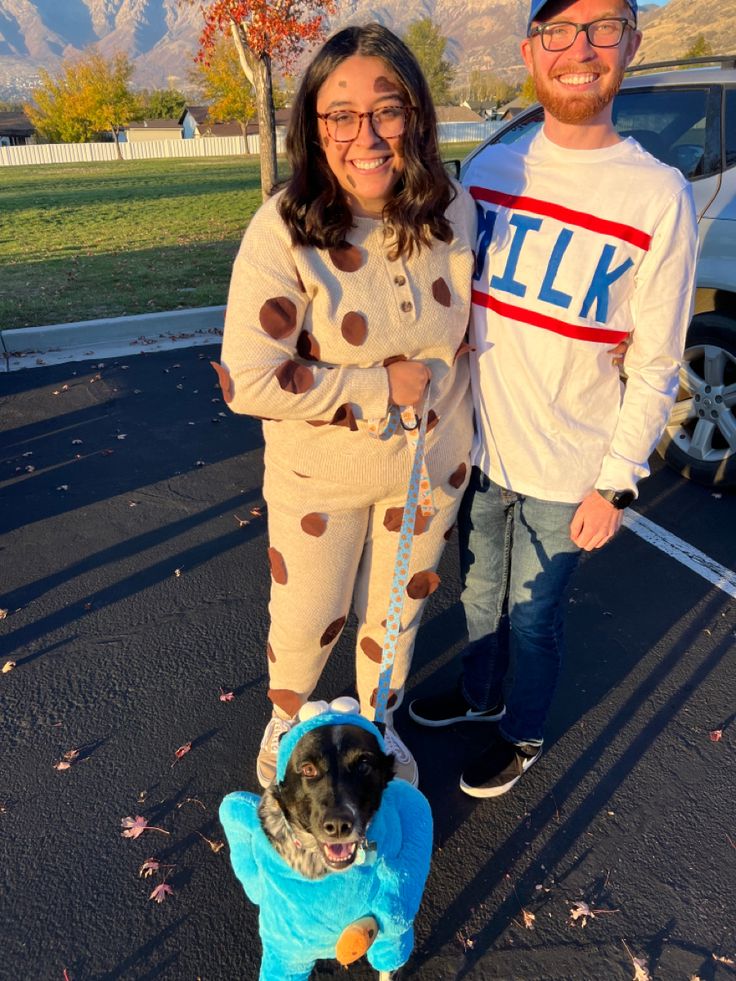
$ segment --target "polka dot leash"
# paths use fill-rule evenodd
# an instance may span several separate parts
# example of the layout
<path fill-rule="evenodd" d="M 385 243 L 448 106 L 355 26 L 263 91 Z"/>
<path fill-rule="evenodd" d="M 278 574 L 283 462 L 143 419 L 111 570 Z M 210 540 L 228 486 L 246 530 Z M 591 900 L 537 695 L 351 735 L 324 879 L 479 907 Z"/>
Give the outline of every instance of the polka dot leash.
<path fill-rule="evenodd" d="M 414 448 L 414 457 L 400 531 L 392 582 L 376 699 L 374 720 L 379 723 L 384 723 L 390 692 L 390 683 L 399 633 L 406 585 L 408 580 L 417 509 L 427 516 L 434 514 L 434 509 L 424 453 L 427 425 L 426 405 L 429 400 L 426 393 L 419 418 L 412 407 L 396 410 L 397 422 L 403 428 L 409 446 Z"/>

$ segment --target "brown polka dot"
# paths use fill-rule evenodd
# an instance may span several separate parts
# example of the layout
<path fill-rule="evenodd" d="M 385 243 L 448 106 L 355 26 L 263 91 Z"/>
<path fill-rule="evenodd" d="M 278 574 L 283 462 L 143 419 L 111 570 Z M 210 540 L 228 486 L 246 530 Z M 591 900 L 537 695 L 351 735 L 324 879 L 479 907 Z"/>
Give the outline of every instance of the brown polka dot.
<path fill-rule="evenodd" d="M 302 359 L 312 361 L 320 361 L 320 350 L 319 343 L 309 331 L 301 331 L 297 340 L 296 347 L 297 352 Z"/>
<path fill-rule="evenodd" d="M 307 291 L 300 274 L 298 270 L 296 270 L 296 274 L 297 282 L 299 288 L 301 292 L 306 293 Z"/>
<path fill-rule="evenodd" d="M 448 482 L 450 486 L 458 490 L 464 483 L 467 471 L 467 467 L 465 463 L 461 463 L 449 478 Z"/>
<path fill-rule="evenodd" d="M 347 342 L 355 346 L 362 345 L 365 341 L 367 334 L 367 322 L 364 316 L 354 311 L 351 311 L 345 315 L 342 321 L 341 331 L 343 336 Z"/>
<path fill-rule="evenodd" d="M 431 595 L 438 587 L 440 583 L 440 578 L 436 573 L 429 570 L 424 570 L 415 574 L 407 584 L 406 591 L 410 598 L 415 599 L 422 599 Z"/>
<path fill-rule="evenodd" d="M 285 689 L 277 690 L 269 689 L 268 693 L 268 697 L 276 707 L 280 709 L 290 717 L 295 716 L 303 704 L 302 698 L 294 691 Z"/>
<path fill-rule="evenodd" d="M 234 397 L 234 388 L 231 377 L 227 368 L 219 363 L 214 362 L 210 362 L 217 375 L 223 398 L 226 403 L 230 403 Z"/>
<path fill-rule="evenodd" d="M 360 641 L 360 646 L 363 651 L 370 660 L 376 663 L 380 663 L 382 659 L 382 648 L 376 641 L 369 637 L 365 637 Z"/>
<path fill-rule="evenodd" d="M 444 540 L 449 541 L 451 537 L 456 526 L 456 524 L 452 524 L 447 530 L 444 534 Z"/>
<path fill-rule="evenodd" d="M 399 362 L 403 362 L 407 360 L 406 356 L 402 355 L 397 355 L 386 358 L 383 362 L 383 366 L 387 367 L 392 364 Z"/>
<path fill-rule="evenodd" d="M 427 432 L 431 431 L 439 422 L 439 418 L 434 410 L 430 410 L 428 414 L 427 421 Z"/>
<path fill-rule="evenodd" d="M 374 92 L 378 93 L 387 92 L 395 93 L 398 88 L 397 82 L 391 80 L 385 76 L 382 75 L 377 77 L 374 81 Z"/>
<path fill-rule="evenodd" d="M 317 427 L 327 425 L 330 423 L 325 420 L 308 420 L 306 424 Z"/>
<path fill-rule="evenodd" d="M 297 477 L 305 479 L 310 479 L 309 475 L 306 475 L 296 471 L 292 471 Z"/>
<path fill-rule="evenodd" d="M 390 708 L 395 705 L 397 700 L 397 696 L 396 692 L 391 692 L 387 701 L 387 707 Z M 374 689 L 372 693 L 370 701 L 371 707 L 375 708 L 378 690 Z"/>
<path fill-rule="evenodd" d="M 312 512 L 303 516 L 301 520 L 301 528 L 307 534 L 314 537 L 319 537 L 325 532 L 327 525 L 327 517 L 323 514 Z"/>
<path fill-rule="evenodd" d="M 267 645 L 267 655 L 270 662 L 275 663 L 276 661 L 276 657 L 272 647 L 269 642 Z"/>
<path fill-rule="evenodd" d="M 404 513 L 404 508 L 395 507 L 386 509 L 383 523 L 385 528 L 391 532 L 396 532 L 400 531 Z M 418 536 L 424 532 L 428 526 L 431 520 L 431 516 L 424 514 L 419 506 L 417 507 L 414 528 L 414 534 Z"/>
<path fill-rule="evenodd" d="M 446 307 L 450 307 L 452 302 L 450 290 L 444 278 L 440 277 L 432 283 L 432 293 L 435 300 L 440 304 Z"/>
<path fill-rule="evenodd" d="M 460 345 L 456 351 L 453 360 L 453 364 L 462 356 L 466 354 L 476 350 L 473 346 L 470 345 L 467 341 L 463 341 Z"/>
<path fill-rule="evenodd" d="M 330 624 L 326 629 L 320 639 L 320 645 L 324 647 L 332 643 L 339 635 L 346 621 L 346 616 L 342 616 Z"/>
<path fill-rule="evenodd" d="M 272 577 L 277 584 L 284 585 L 287 583 L 287 572 L 285 563 L 282 554 L 276 549 L 272 547 L 268 549 L 268 555 Z"/>
<path fill-rule="evenodd" d="M 330 423 L 331 425 L 347 427 L 352 431 L 358 431 L 358 427 L 353 408 L 350 403 L 346 403 L 338 408 L 333 417 Z"/>
<path fill-rule="evenodd" d="M 282 363 L 276 371 L 275 375 L 282 389 L 295 394 L 302 394 L 310 389 L 314 382 L 314 376 L 309 368 L 294 361 L 289 360 Z"/>
<path fill-rule="evenodd" d="M 275 339 L 281 339 L 293 332 L 296 327 L 296 305 L 286 297 L 276 297 L 266 301 L 261 308 L 259 315 L 261 326 L 268 335 Z"/>
<path fill-rule="evenodd" d="M 329 255 L 332 262 L 338 270 L 345 272 L 354 272 L 361 268 L 363 264 L 363 257 L 359 249 L 355 246 L 345 241 L 337 248 L 329 249 Z"/>

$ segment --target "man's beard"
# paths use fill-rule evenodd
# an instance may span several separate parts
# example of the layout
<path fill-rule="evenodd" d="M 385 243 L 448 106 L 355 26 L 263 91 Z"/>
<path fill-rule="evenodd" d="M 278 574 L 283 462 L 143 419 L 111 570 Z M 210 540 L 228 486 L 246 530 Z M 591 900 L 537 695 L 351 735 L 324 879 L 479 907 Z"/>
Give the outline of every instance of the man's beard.
<path fill-rule="evenodd" d="M 618 92 L 624 77 L 624 67 L 617 67 L 612 69 L 600 63 L 589 63 L 583 66 L 571 64 L 555 71 L 555 80 L 559 75 L 574 74 L 599 74 L 599 81 L 604 83 L 597 91 L 577 92 L 573 90 L 562 91 L 561 86 L 534 67 L 534 80 L 537 98 L 547 112 L 554 118 L 564 124 L 580 124 L 588 122 L 598 116 L 610 103 Z"/>

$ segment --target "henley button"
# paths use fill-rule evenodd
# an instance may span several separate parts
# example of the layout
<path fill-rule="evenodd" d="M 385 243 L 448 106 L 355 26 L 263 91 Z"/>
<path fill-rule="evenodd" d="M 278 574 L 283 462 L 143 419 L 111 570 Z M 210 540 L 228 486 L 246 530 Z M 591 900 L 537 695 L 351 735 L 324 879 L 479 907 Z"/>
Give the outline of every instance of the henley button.
<path fill-rule="evenodd" d="M 410 312 L 412 309 L 412 303 L 409 301 L 403 301 L 400 306 L 401 312 Z"/>
<path fill-rule="evenodd" d="M 394 279 L 394 283 L 398 286 L 402 286 L 406 284 L 406 278 L 402 275 L 397 275 Z"/>

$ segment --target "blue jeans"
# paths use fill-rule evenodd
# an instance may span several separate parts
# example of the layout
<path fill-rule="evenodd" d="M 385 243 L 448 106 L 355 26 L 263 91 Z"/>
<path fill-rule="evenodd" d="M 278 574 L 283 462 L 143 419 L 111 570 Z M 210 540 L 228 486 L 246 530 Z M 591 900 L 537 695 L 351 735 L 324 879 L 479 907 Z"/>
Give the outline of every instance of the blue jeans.
<path fill-rule="evenodd" d="M 462 600 L 467 622 L 469 642 L 463 653 L 463 695 L 476 710 L 487 710 L 503 698 L 507 711 L 498 728 L 510 742 L 540 744 L 561 667 L 565 591 L 579 558 L 579 548 L 570 540 L 569 525 L 578 505 L 540 500 L 520 495 L 496 485 L 475 466 L 459 512 L 460 555 L 463 584 Z"/>

